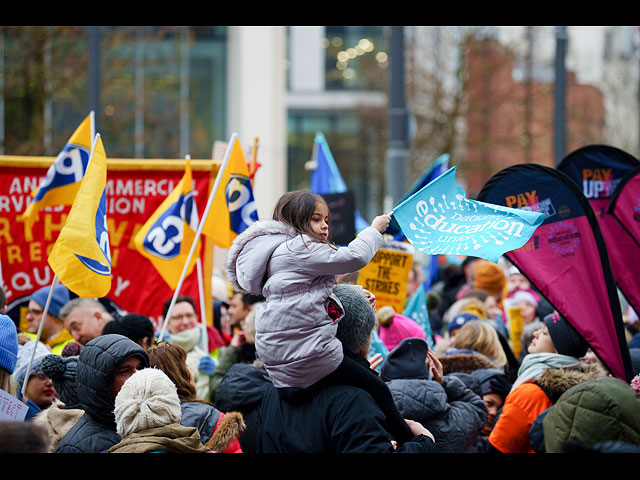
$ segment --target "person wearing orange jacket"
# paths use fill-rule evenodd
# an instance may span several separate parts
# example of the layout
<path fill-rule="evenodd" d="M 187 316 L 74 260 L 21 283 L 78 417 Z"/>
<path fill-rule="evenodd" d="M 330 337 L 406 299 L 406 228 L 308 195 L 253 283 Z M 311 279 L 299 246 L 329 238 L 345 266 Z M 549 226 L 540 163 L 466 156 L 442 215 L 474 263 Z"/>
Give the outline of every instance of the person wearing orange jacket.
<path fill-rule="evenodd" d="M 589 347 L 587 343 L 569 322 L 555 312 L 544 317 L 544 325 L 536 332 L 518 371 L 518 375 L 506 399 L 501 412 L 489 437 L 489 442 L 496 451 L 504 453 L 535 453 L 530 442 L 530 433 L 531 427 L 539 415 L 554 404 L 562 393 L 571 386 L 586 380 L 589 376 L 581 370 L 580 357 L 584 356 Z"/>

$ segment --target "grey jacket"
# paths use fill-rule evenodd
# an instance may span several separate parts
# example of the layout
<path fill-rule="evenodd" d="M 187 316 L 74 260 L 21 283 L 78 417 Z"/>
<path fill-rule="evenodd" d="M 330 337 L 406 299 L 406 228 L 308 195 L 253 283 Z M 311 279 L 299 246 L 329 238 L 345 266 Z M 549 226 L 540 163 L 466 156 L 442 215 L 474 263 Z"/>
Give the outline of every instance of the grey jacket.
<path fill-rule="evenodd" d="M 53 453 L 104 453 L 112 446 L 120 441 L 121 437 L 116 431 L 116 425 L 114 412 L 115 400 L 112 396 L 111 389 L 115 373 L 120 365 L 129 357 L 136 356 L 142 360 L 142 367 L 148 367 L 148 357 L 144 349 L 128 338 L 118 334 L 108 334 L 97 337 L 86 344 L 81 351 L 78 358 L 77 373 L 77 397 L 80 408 L 86 412 L 60 441 Z"/>
<path fill-rule="evenodd" d="M 257 221 L 235 239 L 228 252 L 227 269 L 229 280 L 236 289 L 253 294 L 262 294 L 267 300 L 256 309 L 255 324 L 256 330 L 255 341 L 256 351 L 276 387 L 308 387 L 336 369 L 343 359 L 342 345 L 336 337 L 337 324 L 344 314 L 344 309 L 331 290 L 338 274 L 354 272 L 364 267 L 384 244 L 384 237 L 373 227 L 366 228 L 348 246 L 336 247 L 314 241 L 306 235 L 301 235 L 284 223 L 272 220 Z M 332 320 L 327 313 L 330 302 L 334 304 L 341 313 L 338 319 Z"/>

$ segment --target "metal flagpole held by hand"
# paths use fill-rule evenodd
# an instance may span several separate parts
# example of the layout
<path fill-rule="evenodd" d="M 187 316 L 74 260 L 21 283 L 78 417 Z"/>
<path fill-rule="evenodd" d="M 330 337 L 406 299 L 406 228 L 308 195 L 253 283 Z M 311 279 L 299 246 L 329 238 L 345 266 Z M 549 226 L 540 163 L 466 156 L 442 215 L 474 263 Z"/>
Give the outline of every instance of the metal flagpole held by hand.
<path fill-rule="evenodd" d="M 29 375 L 37 347 L 37 342 L 39 342 L 41 337 L 41 333 L 45 322 L 45 318 L 48 312 L 54 289 L 58 280 L 57 274 L 54 276 L 47 299 L 44 308 L 41 318 L 36 337 L 33 350 L 26 370 L 27 374 L 23 382 L 22 389 L 23 396 L 25 393 L 29 378 Z"/>

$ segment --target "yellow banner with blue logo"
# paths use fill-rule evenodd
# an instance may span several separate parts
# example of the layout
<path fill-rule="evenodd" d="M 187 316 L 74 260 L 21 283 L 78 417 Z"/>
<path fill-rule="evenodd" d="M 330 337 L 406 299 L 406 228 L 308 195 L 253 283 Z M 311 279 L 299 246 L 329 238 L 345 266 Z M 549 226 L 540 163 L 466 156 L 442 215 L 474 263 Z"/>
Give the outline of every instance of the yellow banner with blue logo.
<path fill-rule="evenodd" d="M 51 165 L 38 187 L 32 194 L 33 198 L 22 215 L 17 220 L 24 221 L 27 231 L 31 231 L 32 226 L 38 219 L 40 210 L 50 206 L 69 205 L 73 203 L 88 164 L 91 150 L 93 123 L 93 114 L 89 114 L 70 137 L 67 143 Z"/>
<path fill-rule="evenodd" d="M 194 195 L 191 164 L 187 158 L 183 178 L 172 191 L 134 237 L 133 242 L 140 254 L 150 260 L 155 268 L 172 290 L 176 289 L 181 275 L 196 236 L 199 222 Z M 187 276 L 192 272 L 200 253 L 201 246 L 198 242 L 186 273 Z"/>
<path fill-rule="evenodd" d="M 221 248 L 229 248 L 236 237 L 258 219 L 249 171 L 240 143 L 236 136 L 225 170 L 222 174 L 218 189 L 214 197 L 202 231 L 205 235 L 209 236 L 214 244 Z"/>
<path fill-rule="evenodd" d="M 105 150 L 100 135 L 96 135 L 95 145 L 83 178 L 65 223 L 48 257 L 48 263 L 62 284 L 79 296 L 85 298 L 107 296 L 111 287 L 111 257 L 106 212 L 106 192 L 107 162 Z"/>

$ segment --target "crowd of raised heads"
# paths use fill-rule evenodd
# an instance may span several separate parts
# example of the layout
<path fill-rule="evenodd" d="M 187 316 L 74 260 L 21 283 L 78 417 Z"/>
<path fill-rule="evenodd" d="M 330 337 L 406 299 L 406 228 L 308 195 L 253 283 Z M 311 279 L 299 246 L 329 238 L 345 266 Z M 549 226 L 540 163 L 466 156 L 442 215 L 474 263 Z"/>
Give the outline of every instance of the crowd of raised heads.
<path fill-rule="evenodd" d="M 254 230 L 233 255 L 232 268 L 213 275 L 213 320 L 203 325 L 195 299 L 178 295 L 163 333 L 147 312 L 123 312 L 95 299 L 78 299 L 63 286 L 45 287 L 31 294 L 22 323 L 7 315 L 5 292 L 0 292 L 0 384 L 5 399 L 15 398 L 20 406 L 4 412 L 0 428 L 0 451 L 34 453 L 351 453 L 490 453 L 640 452 L 640 324 L 634 310 L 620 297 L 633 374 L 630 383 L 615 377 L 571 324 L 559 314 L 521 272 L 503 258 L 496 264 L 475 257 L 447 258 L 426 288 L 429 329 L 395 308 L 377 303 L 375 294 L 358 285 L 358 270 L 335 274 L 331 268 L 321 275 L 294 269 L 327 254 L 326 266 L 342 255 L 340 261 L 361 268 L 370 258 L 339 248 L 318 251 L 304 258 L 302 244 L 290 246 L 294 264 L 280 267 L 289 277 L 274 273 L 285 258 L 276 241 L 258 271 L 256 250 L 265 249 Z M 319 363 L 320 354 L 303 328 L 304 314 L 317 315 L 317 304 L 326 310 L 326 327 L 341 347 Z M 425 280 L 426 270 L 417 257 L 407 280 L 407 301 Z M 310 286 L 302 293 L 290 288 L 293 274 Z M 297 366 L 280 369 L 275 351 Z M 264 279 L 257 288 L 241 279 Z M 171 299 L 167 299 L 162 315 L 167 315 Z M 370 242 L 379 242 L 373 230 Z"/>

